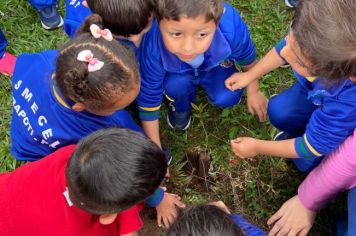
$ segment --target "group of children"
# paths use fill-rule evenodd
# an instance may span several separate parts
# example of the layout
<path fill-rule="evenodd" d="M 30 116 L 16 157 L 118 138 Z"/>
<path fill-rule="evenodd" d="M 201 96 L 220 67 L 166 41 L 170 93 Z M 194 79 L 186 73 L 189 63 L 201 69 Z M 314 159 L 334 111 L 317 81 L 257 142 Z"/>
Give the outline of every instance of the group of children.
<path fill-rule="evenodd" d="M 187 130 L 191 123 L 191 104 L 195 101 L 197 86 L 202 87 L 212 103 L 222 108 L 229 108 L 239 103 L 246 87 L 248 110 L 262 121 L 269 117 L 270 122 L 281 131 L 275 141 L 259 140 L 242 136 L 231 141 L 232 150 L 240 159 L 263 155 L 291 158 L 301 172 L 311 172 L 299 188 L 298 195 L 286 202 L 279 211 L 269 219 L 268 224 L 273 225 L 269 235 L 306 235 L 312 226 L 316 211 L 338 192 L 356 186 L 356 167 L 354 137 L 356 110 L 356 19 L 352 16 L 356 10 L 356 1 L 314 0 L 301 0 L 296 8 L 288 34 L 257 63 L 255 48 L 247 27 L 237 10 L 223 0 L 67 0 L 64 29 L 71 39 L 59 49 L 20 55 L 16 58 L 7 52 L 0 62 L 0 72 L 12 75 L 13 112 L 11 123 L 11 153 L 18 160 L 36 162 L 26 164 L 13 172 L 0 175 L 0 210 L 2 214 L 0 221 L 0 235 L 79 235 L 137 235 L 137 231 L 142 225 L 139 214 L 144 202 L 157 209 L 157 223 L 171 226 L 167 235 L 266 235 L 260 229 L 248 223 L 238 215 L 231 214 L 223 203 L 189 207 L 177 213 L 176 208 L 185 208 L 179 196 L 167 192 L 161 186 L 171 158 L 169 153 L 162 151 L 159 128 L 160 108 L 164 100 L 167 105 L 167 122 L 171 128 Z M 258 78 L 285 64 L 290 64 L 297 81 L 293 86 L 268 100 L 259 89 Z M 349 196 L 349 236 L 353 232 L 356 195 L 351 190 Z M 137 125 L 125 108 L 135 100 L 142 126 Z M 22 221 L 21 227 L 13 223 L 16 218 Z M 237 70 L 235 64 L 239 65 L 242 71 Z"/>

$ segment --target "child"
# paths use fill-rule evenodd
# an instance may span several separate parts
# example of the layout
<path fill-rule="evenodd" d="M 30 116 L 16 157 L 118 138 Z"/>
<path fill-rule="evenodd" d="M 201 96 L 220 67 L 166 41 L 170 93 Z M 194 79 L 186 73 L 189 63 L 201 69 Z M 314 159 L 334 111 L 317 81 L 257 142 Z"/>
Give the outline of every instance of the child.
<path fill-rule="evenodd" d="M 356 126 L 356 86 L 351 79 L 356 77 L 356 61 L 355 57 L 356 47 L 356 18 L 352 17 L 356 11 L 356 1 L 312 0 L 301 0 L 297 8 L 288 35 L 257 64 L 254 68 L 247 72 L 238 74 L 226 81 L 226 86 L 232 90 L 244 86 L 283 64 L 287 61 L 291 66 L 298 82 L 280 94 L 271 98 L 269 102 L 268 113 L 271 123 L 285 133 L 277 139 L 288 139 L 281 141 L 266 141 L 248 138 L 239 138 L 231 141 L 232 149 L 238 157 L 252 157 L 259 154 L 295 158 L 294 162 L 300 171 L 308 172 L 320 162 L 323 156 L 332 152 L 352 133 Z"/>
<path fill-rule="evenodd" d="M 142 222 L 139 216 L 139 203 L 152 194 L 164 179 L 167 166 L 164 155 L 160 148 L 142 134 L 126 129 L 110 128 L 97 131 L 84 139 L 77 145 L 67 146 L 36 162 L 25 164 L 11 173 L 0 174 L 0 212 L 0 235 L 34 235 L 38 236 L 57 235 L 75 236 L 80 235 L 138 235 L 137 231 L 142 227 Z"/>
<path fill-rule="evenodd" d="M 158 119 L 160 107 L 165 94 L 169 101 L 167 121 L 170 126 L 177 129 L 186 130 L 191 122 L 191 103 L 194 102 L 198 85 L 202 86 L 207 93 L 212 103 L 223 108 L 233 106 L 239 102 L 243 91 L 242 89 L 232 92 L 225 88 L 224 81 L 237 71 L 234 64 L 236 62 L 245 70 L 249 69 L 256 59 L 256 53 L 246 25 L 233 7 L 221 0 L 158 0 L 157 5 L 157 20 L 154 21 L 151 29 L 142 40 L 138 55 L 142 78 L 141 89 L 137 101 L 139 107 L 140 117 L 143 122 L 143 128 L 148 136 L 157 143 L 160 144 Z M 265 120 L 266 99 L 259 91 L 258 84 L 254 83 L 247 88 L 248 98 L 248 105 L 250 112 L 257 113 L 261 121 Z"/>
<path fill-rule="evenodd" d="M 16 59 L 16 57 L 6 51 L 7 41 L 5 36 L 1 30 L 0 28 L 0 74 L 8 75 L 12 75 Z"/>
<path fill-rule="evenodd" d="M 356 129 L 351 137 L 348 138 L 340 145 L 338 149 L 325 159 L 311 172 L 298 188 L 298 194 L 283 204 L 283 206 L 268 220 L 268 224 L 274 224 L 270 234 L 274 235 L 278 234 L 285 235 L 281 232 L 293 232 L 297 235 L 306 235 L 312 226 L 317 212 L 329 201 L 335 197 L 337 193 L 346 190 L 351 189 L 348 195 L 348 235 L 356 235 L 355 215 L 356 211 L 356 187 Z"/>
<path fill-rule="evenodd" d="M 13 104 L 14 108 L 11 125 L 12 153 L 18 160 L 27 161 L 37 160 L 49 154 L 60 147 L 75 143 L 83 137 L 98 129 L 113 126 L 124 127 L 139 131 L 140 127 L 134 122 L 128 112 L 123 109 L 134 100 L 139 90 L 140 84 L 139 72 L 134 56 L 131 51 L 110 38 L 110 31 L 102 30 L 95 24 L 88 24 L 88 27 L 75 38 L 64 45 L 60 51 L 52 50 L 31 54 L 22 54 L 17 59 L 14 74 L 12 79 L 13 89 Z M 97 15 L 90 19 L 94 23 L 101 24 L 101 18 Z"/>
<path fill-rule="evenodd" d="M 60 147 L 75 143 L 83 137 L 98 129 L 115 126 L 128 128 L 137 131 L 141 131 L 140 127 L 133 121 L 129 113 L 124 110 L 136 97 L 140 87 L 140 79 L 135 57 L 131 51 L 113 39 L 110 30 L 102 30 L 96 25 L 102 25 L 101 17 L 97 15 L 91 15 L 87 20 L 76 37 L 65 45 L 59 52 L 53 50 L 40 53 L 20 55 L 17 61 L 13 81 L 13 95 L 14 109 L 11 126 L 12 148 L 12 154 L 19 160 L 33 161 L 47 155 Z M 149 205 L 156 208 L 158 212 L 159 225 L 162 219 L 166 222 L 172 222 L 176 213 L 175 206 L 183 207 L 184 205 L 176 195 L 164 192 L 161 187 L 145 202 Z"/>
<path fill-rule="evenodd" d="M 39 13 L 40 18 L 42 27 L 47 30 L 58 28 L 62 26 L 63 26 L 63 20 L 61 16 L 58 11 L 57 2 L 57 0 L 28 0 L 29 2 Z"/>
<path fill-rule="evenodd" d="M 264 232 L 257 227 L 249 223 L 238 214 L 231 214 L 229 210 L 221 200 L 207 205 L 198 205 L 182 210 L 174 223 L 170 228 L 167 236 L 213 236 L 217 235 L 230 236 L 241 236 L 245 235 L 250 236 L 267 236 Z"/>
<path fill-rule="evenodd" d="M 88 0 L 84 1 L 78 0 L 67 0 L 66 5 L 66 13 L 64 23 L 65 32 L 72 38 L 77 30 L 84 21 L 86 17 L 93 13 L 100 15 L 103 19 L 103 27 L 109 29 L 115 35 L 117 39 L 127 39 L 127 41 L 133 43 L 132 48 L 134 49 L 139 46 L 142 36 L 149 30 L 154 8 L 154 4 L 152 0 L 127 0 L 123 1 L 111 0 Z"/>

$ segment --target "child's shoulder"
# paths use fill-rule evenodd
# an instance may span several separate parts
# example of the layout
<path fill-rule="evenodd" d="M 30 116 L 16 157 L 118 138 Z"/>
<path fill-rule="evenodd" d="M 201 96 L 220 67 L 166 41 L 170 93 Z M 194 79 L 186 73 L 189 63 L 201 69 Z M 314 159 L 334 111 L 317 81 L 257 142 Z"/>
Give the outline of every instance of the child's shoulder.
<path fill-rule="evenodd" d="M 223 34 L 230 43 L 234 43 L 239 38 L 243 35 L 245 34 L 249 35 L 249 33 L 245 23 L 239 14 L 238 10 L 234 8 L 234 7 L 227 3 L 225 3 L 224 8 L 224 12 L 220 20 L 218 27 Z"/>

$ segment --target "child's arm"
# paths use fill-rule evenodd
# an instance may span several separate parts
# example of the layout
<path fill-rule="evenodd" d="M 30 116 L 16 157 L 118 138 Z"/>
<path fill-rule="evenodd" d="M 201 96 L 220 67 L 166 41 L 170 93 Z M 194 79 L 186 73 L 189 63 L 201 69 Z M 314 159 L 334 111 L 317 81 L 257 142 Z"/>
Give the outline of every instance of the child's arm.
<path fill-rule="evenodd" d="M 159 122 L 158 120 L 155 120 L 151 121 L 142 121 L 142 127 L 146 135 L 161 148 L 162 148 L 161 145 L 159 131 Z"/>
<path fill-rule="evenodd" d="M 354 170 L 356 169 L 356 158 L 354 158 L 354 153 L 356 153 L 356 132 L 354 132 L 354 136 L 350 137 L 334 152 L 323 160 L 321 164 L 314 169 L 301 184 L 298 189 L 298 194 L 284 203 L 280 209 L 266 222 L 270 225 L 274 224 L 274 225 L 270 232 L 270 235 L 275 235 L 279 232 L 293 232 L 298 233 L 302 232 L 306 235 L 308 233 L 314 222 L 316 211 L 320 209 L 331 199 L 338 193 L 356 186 L 356 182 Z"/>
<path fill-rule="evenodd" d="M 277 156 L 287 158 L 298 158 L 298 154 L 295 150 L 295 139 L 291 139 L 279 141 L 274 141 L 260 140 L 252 138 L 246 137 L 241 137 L 230 141 L 232 149 L 236 156 L 243 158 L 249 158 L 254 157 L 258 155 L 262 155 Z"/>
<path fill-rule="evenodd" d="M 120 235 L 123 236 L 138 236 L 139 235 L 137 231 L 131 233 Z"/>
<path fill-rule="evenodd" d="M 254 81 L 257 80 L 266 74 L 281 66 L 286 62 L 280 57 L 275 48 L 272 48 L 258 63 L 249 70 L 245 72 L 235 73 L 225 81 L 225 86 L 232 91 L 243 88 L 247 86 Z"/>

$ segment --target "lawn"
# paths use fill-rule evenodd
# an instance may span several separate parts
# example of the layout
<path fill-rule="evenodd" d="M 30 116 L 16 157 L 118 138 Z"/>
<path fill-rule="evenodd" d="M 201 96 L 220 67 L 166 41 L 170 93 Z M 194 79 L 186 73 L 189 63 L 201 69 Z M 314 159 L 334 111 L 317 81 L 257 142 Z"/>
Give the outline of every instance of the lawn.
<path fill-rule="evenodd" d="M 180 194 L 187 204 L 196 203 L 203 203 L 213 200 L 223 200 L 233 211 L 244 215 L 247 219 L 268 231 L 266 223 L 268 217 L 276 211 L 284 201 L 295 195 L 298 185 L 305 176 L 298 173 L 291 163 L 282 159 L 263 156 L 249 160 L 237 160 L 230 149 L 229 140 L 238 136 L 248 136 L 265 139 L 272 139 L 277 132 L 268 122 L 260 123 L 257 118 L 250 115 L 247 110 L 245 96 L 240 104 L 231 109 L 222 110 L 209 104 L 207 97 L 200 91 L 194 110 L 192 125 L 186 132 L 177 132 L 169 129 L 165 121 L 165 110 L 163 110 L 161 126 L 162 142 L 170 146 L 174 155 L 174 162 L 171 168 L 172 177 L 169 183 L 170 191 Z M 51 31 L 44 30 L 40 25 L 37 13 L 25 0 L 8 0 L 0 2 L 0 27 L 8 38 L 8 51 L 17 55 L 23 52 L 37 52 L 42 50 L 54 48 L 68 40 L 62 29 Z M 236 7 L 249 26 L 252 37 L 260 57 L 273 47 L 277 41 L 285 35 L 291 18 L 292 12 L 285 7 L 283 0 L 235 0 L 230 2 Z M 23 163 L 16 162 L 10 154 L 10 142 L 9 131 L 12 106 L 10 77 L 0 76 L 0 172 L 11 171 Z M 283 90 L 295 81 L 289 69 L 279 69 L 263 77 L 261 88 L 268 97 Z M 196 172 L 191 169 L 186 157 L 197 152 L 206 153 L 214 159 L 207 178 L 196 177 Z M 340 210 L 338 206 L 329 207 L 320 213 L 310 235 L 329 235 L 328 226 L 334 223 L 334 218 L 329 216 Z M 61 12 L 64 16 L 64 0 L 60 0 Z"/>

